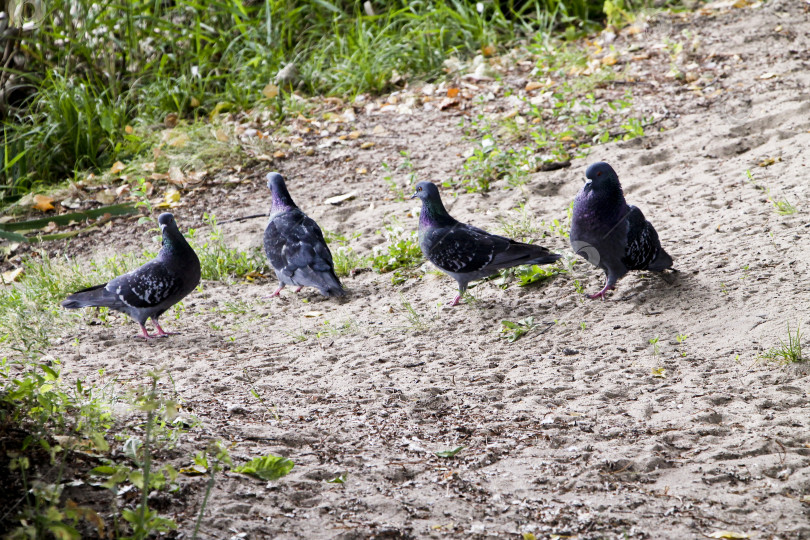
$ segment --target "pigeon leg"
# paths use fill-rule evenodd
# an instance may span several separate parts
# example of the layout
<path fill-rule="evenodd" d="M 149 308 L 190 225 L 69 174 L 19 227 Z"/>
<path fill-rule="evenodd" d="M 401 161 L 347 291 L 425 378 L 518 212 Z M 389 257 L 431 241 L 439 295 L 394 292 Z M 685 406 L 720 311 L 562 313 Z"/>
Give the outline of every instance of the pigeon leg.
<path fill-rule="evenodd" d="M 159 324 L 157 320 L 153 318 L 153 322 L 158 332 L 155 337 L 165 337 L 171 335 L 175 335 L 179 333 L 175 332 L 165 332 Z"/>
<path fill-rule="evenodd" d="M 283 283 L 282 282 L 279 286 L 268 298 L 277 297 L 275 296 L 280 296 L 280 294 L 281 290 L 285 288 L 285 284 Z"/>
<path fill-rule="evenodd" d="M 302 290 L 303 286 L 300 286 L 296 288 L 294 292 L 297 293 L 298 293 Z"/>
<path fill-rule="evenodd" d="M 143 334 L 139 334 L 135 336 L 136 338 L 151 339 L 157 337 L 150 334 L 149 334 L 146 328 L 143 324 L 140 324 L 141 329 Z"/>
<path fill-rule="evenodd" d="M 449 303 L 448 304 L 449 307 L 454 307 L 458 305 L 462 296 L 461 293 L 454 298 L 454 300 Z"/>
<path fill-rule="evenodd" d="M 612 290 L 615 288 L 614 284 L 608 279 L 605 285 L 602 290 L 597 293 L 590 295 L 586 295 L 591 299 L 595 299 L 600 298 L 604 301 L 606 299 L 606 295 L 607 291 Z"/>

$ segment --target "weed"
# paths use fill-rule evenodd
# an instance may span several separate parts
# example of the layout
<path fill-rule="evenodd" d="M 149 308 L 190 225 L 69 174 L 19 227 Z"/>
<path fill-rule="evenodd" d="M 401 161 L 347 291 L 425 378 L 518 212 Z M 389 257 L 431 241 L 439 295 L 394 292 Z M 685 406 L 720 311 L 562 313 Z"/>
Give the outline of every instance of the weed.
<path fill-rule="evenodd" d="M 421 264 L 423 259 L 421 249 L 416 239 L 416 232 L 412 231 L 406 232 L 398 220 L 393 220 L 380 232 L 388 241 L 385 247 L 376 247 L 370 259 L 370 265 L 377 273 L 385 273 L 400 270 L 409 270 Z M 392 279 L 393 284 L 399 284 L 406 280 L 410 275 L 406 272 L 396 272 Z"/>
<path fill-rule="evenodd" d="M 195 229 L 189 229 L 187 234 L 190 244 L 195 250 L 200 260 L 202 279 L 226 281 L 234 277 L 242 277 L 254 272 L 266 266 L 264 258 L 259 250 L 255 249 L 250 252 L 242 252 L 236 249 L 228 247 L 225 243 L 222 231 L 218 226 L 215 215 L 206 213 L 204 217 L 205 222 L 211 229 L 208 240 L 200 243 Z"/>
<path fill-rule="evenodd" d="M 506 340 L 511 343 L 516 341 L 539 326 L 539 323 L 534 323 L 534 318 L 530 316 L 516 322 L 505 320 L 501 321 L 501 333 Z"/>
<path fill-rule="evenodd" d="M 525 241 L 530 238 L 539 236 L 543 236 L 539 228 L 535 226 L 534 221 L 533 213 L 526 208 L 525 203 L 522 202 L 504 217 L 499 217 L 499 222 L 504 235 L 510 238 Z"/>
<path fill-rule="evenodd" d="M 689 336 L 686 334 L 679 334 L 676 336 L 676 340 L 679 344 L 684 343 Z"/>
<path fill-rule="evenodd" d="M 400 300 L 402 309 L 400 313 L 403 315 L 408 323 L 409 328 L 414 331 L 424 331 L 430 328 L 429 322 L 427 321 L 425 316 L 418 312 L 415 307 L 400 294 Z"/>
<path fill-rule="evenodd" d="M 659 336 L 655 336 L 657 337 L 651 338 L 649 340 L 650 345 L 652 345 L 653 349 L 653 355 L 654 357 L 659 355 L 660 350 L 659 349 Z"/>
<path fill-rule="evenodd" d="M 779 345 L 770 349 L 759 357 L 784 364 L 800 362 L 804 359 L 802 355 L 802 350 L 800 326 L 797 325 L 795 333 L 792 333 L 788 324 L 787 332 L 789 338 L 785 341 L 780 339 Z"/>
<path fill-rule="evenodd" d="M 206 506 L 215 483 L 215 474 L 221 470 L 223 464 L 232 465 L 230 454 L 224 444 L 220 441 L 211 441 L 204 452 L 200 452 L 195 456 L 194 461 L 196 466 L 209 474 L 209 479 L 206 485 L 206 490 L 201 505 L 192 535 L 192 540 L 197 538 Z"/>

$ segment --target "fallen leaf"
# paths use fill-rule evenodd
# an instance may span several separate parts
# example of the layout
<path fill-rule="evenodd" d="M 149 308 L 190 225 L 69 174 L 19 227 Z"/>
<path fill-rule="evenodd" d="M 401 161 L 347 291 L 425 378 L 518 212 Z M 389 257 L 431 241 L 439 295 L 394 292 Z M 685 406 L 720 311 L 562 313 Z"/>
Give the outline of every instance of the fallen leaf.
<path fill-rule="evenodd" d="M 104 205 L 109 205 L 113 203 L 116 198 L 116 193 L 109 189 L 105 189 L 95 194 L 95 200 L 100 203 Z"/>
<path fill-rule="evenodd" d="M 341 195 L 331 197 L 326 199 L 324 203 L 328 204 L 337 205 L 344 201 L 349 200 L 356 197 L 358 192 L 353 191 L 348 193 Z"/>
<path fill-rule="evenodd" d="M 171 129 L 175 127 L 178 123 L 178 113 L 168 113 L 164 119 L 164 126 Z"/>
<path fill-rule="evenodd" d="M 778 75 L 772 72 L 767 72 L 759 76 L 759 79 L 764 80 L 774 78 Z"/>
<path fill-rule="evenodd" d="M 217 141 L 222 142 L 227 142 L 228 140 L 228 136 L 226 132 L 221 128 L 217 128 L 214 132 L 215 137 Z"/>
<path fill-rule="evenodd" d="M 746 533 L 741 533 L 732 531 L 724 530 L 719 530 L 707 535 L 708 538 L 735 540 L 749 539 L 751 537 Z"/>
<path fill-rule="evenodd" d="M 617 63 L 617 59 L 615 55 L 611 54 L 604 57 L 601 60 L 602 65 L 608 66 L 612 66 L 616 64 Z"/>
<path fill-rule="evenodd" d="M 666 369 L 662 367 L 658 367 L 656 368 L 652 368 L 651 373 L 651 375 L 655 378 L 666 378 L 666 373 L 667 375 Z"/>
<path fill-rule="evenodd" d="M 770 158 L 765 158 L 761 160 L 758 164 L 758 166 L 763 167 L 767 167 L 774 164 L 774 163 L 779 162 L 781 161 L 781 157 L 768 157 Z"/>
<path fill-rule="evenodd" d="M 348 138 L 354 140 L 354 139 L 358 139 L 361 135 L 361 132 L 357 131 L 351 131 L 353 132 L 349 133 Z"/>
<path fill-rule="evenodd" d="M 529 81 L 526 86 L 525 89 L 527 91 L 532 91 L 545 86 L 544 84 L 537 81 Z"/>
<path fill-rule="evenodd" d="M 319 311 L 308 311 L 303 314 L 303 317 L 310 318 L 314 318 L 319 317 L 323 315 L 323 313 Z"/>
<path fill-rule="evenodd" d="M 2 273 L 2 280 L 3 284 L 10 284 L 18 280 L 23 272 L 23 266 L 15 269 L 7 271 Z"/>
<path fill-rule="evenodd" d="M 444 98 L 439 105 L 439 110 L 443 110 L 447 109 L 451 107 L 458 106 L 460 102 L 458 98 Z"/>
<path fill-rule="evenodd" d="M 44 195 L 38 194 L 33 197 L 33 208 L 34 208 L 43 212 L 54 209 L 53 203 L 54 199 Z"/>
<path fill-rule="evenodd" d="M 127 167 L 122 162 L 118 161 L 116 161 L 112 166 L 109 171 L 113 174 L 117 174 L 124 170 Z"/>
<path fill-rule="evenodd" d="M 128 134 L 132 134 L 134 131 L 133 127 L 130 125 L 126 125 L 125 128 L 125 133 Z"/>
<path fill-rule="evenodd" d="M 451 458 L 458 454 L 462 450 L 466 447 L 464 446 L 455 447 L 457 448 L 446 450 L 434 452 L 439 457 L 447 458 Z"/>
<path fill-rule="evenodd" d="M 180 148 L 184 147 L 190 140 L 188 134 L 182 133 L 177 133 L 170 137 L 168 141 L 168 145 L 173 147 Z"/>
<path fill-rule="evenodd" d="M 370 141 L 369 141 L 362 143 L 360 146 L 361 149 L 369 149 L 375 146 L 375 143 Z"/>
<path fill-rule="evenodd" d="M 459 92 L 459 88 L 454 87 L 452 88 L 448 88 L 447 91 L 446 96 L 449 98 L 454 98 L 458 96 Z"/>
<path fill-rule="evenodd" d="M 357 174 L 366 174 L 368 173 L 368 169 L 364 167 L 360 167 L 362 168 L 357 168 L 356 171 Z"/>
<path fill-rule="evenodd" d="M 482 47 L 481 51 L 484 57 L 490 57 L 494 55 L 497 51 L 496 47 L 494 45 L 490 44 L 483 47 Z"/>
<path fill-rule="evenodd" d="M 185 176 L 180 168 L 176 166 L 170 166 L 168 170 L 168 181 L 173 184 L 182 187 L 184 187 L 186 183 L 185 180 Z"/>
<path fill-rule="evenodd" d="M 386 135 L 387 133 L 384 127 L 380 125 L 376 125 L 372 130 L 372 134 L 377 135 Z"/>
<path fill-rule="evenodd" d="M 175 188 L 171 188 L 165 192 L 164 196 L 164 200 L 160 203 L 155 206 L 161 208 L 173 208 L 178 206 L 181 196 L 180 192 Z"/>
<path fill-rule="evenodd" d="M 199 107 L 201 103 L 200 102 L 196 97 L 192 97 L 190 102 L 190 106 L 193 108 L 195 108 Z"/>

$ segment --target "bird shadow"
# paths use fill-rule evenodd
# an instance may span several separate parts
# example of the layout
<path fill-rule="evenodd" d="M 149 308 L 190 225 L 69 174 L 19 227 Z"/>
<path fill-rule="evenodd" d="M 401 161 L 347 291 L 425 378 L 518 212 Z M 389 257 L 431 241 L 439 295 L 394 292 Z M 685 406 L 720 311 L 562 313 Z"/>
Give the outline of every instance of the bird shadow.
<path fill-rule="evenodd" d="M 652 293 L 659 300 L 688 298 L 690 302 L 709 300 L 712 294 L 696 273 L 673 270 L 661 272 L 648 272 L 632 286 L 624 289 L 623 294 L 617 296 L 616 301 L 636 301 L 649 300 Z"/>

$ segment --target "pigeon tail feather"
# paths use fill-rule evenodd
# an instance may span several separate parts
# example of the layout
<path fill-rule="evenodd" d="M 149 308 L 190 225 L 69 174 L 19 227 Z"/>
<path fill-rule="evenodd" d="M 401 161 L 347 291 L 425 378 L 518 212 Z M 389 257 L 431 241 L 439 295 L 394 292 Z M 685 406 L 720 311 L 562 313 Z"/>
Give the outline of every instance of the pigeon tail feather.
<path fill-rule="evenodd" d="M 86 307 L 115 307 L 120 305 L 120 300 L 115 296 L 110 294 L 105 288 L 107 284 L 102 284 L 86 288 L 69 295 L 62 303 L 62 307 L 69 309 L 78 309 Z"/>
<path fill-rule="evenodd" d="M 672 267 L 673 263 L 673 259 L 663 248 L 659 248 L 656 258 L 652 261 L 648 267 L 649 270 L 654 271 L 663 271 Z"/>

